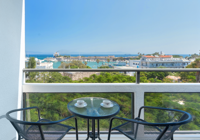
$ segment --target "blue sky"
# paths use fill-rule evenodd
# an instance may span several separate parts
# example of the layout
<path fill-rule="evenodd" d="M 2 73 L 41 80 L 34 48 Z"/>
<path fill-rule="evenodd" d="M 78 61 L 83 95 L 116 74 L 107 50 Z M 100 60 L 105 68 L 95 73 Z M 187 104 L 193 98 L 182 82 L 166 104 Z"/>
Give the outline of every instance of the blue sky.
<path fill-rule="evenodd" d="M 61 53 L 71 54 L 76 53 L 83 53 L 87 54 L 98 53 L 122 53 L 137 54 L 138 52 L 145 53 L 153 53 L 159 51 L 172 54 L 184 54 L 199 53 L 200 47 L 200 0 L 26 0 L 25 22 L 26 36 L 26 53 L 53 53 L 57 51 Z"/>

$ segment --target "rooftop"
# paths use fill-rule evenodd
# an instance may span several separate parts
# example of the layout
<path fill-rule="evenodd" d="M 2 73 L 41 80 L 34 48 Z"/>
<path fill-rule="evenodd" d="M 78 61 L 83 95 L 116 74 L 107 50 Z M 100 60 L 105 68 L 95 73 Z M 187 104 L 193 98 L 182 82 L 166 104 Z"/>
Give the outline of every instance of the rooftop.
<path fill-rule="evenodd" d="M 172 58 L 174 56 L 170 55 L 164 55 L 154 56 L 150 56 L 146 55 L 148 56 L 143 56 L 141 57 L 152 58 Z"/>

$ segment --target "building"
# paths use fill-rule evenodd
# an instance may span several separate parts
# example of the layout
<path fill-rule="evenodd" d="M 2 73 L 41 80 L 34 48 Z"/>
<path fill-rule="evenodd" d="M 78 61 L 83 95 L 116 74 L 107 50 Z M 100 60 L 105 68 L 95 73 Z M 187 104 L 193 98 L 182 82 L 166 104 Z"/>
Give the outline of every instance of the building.
<path fill-rule="evenodd" d="M 53 62 L 43 62 L 45 63 L 41 63 L 37 65 L 36 64 L 36 69 L 53 69 Z"/>
<path fill-rule="evenodd" d="M 159 67 L 163 66 L 161 67 L 174 68 L 184 68 L 189 64 L 192 62 L 183 58 L 173 58 L 173 56 L 171 55 L 160 55 L 158 56 L 142 56 L 142 58 L 140 60 L 140 68 L 155 68 Z"/>
<path fill-rule="evenodd" d="M 114 69 L 119 69 L 119 73 L 120 71 L 120 69 L 133 69 L 133 67 L 123 66 L 114 66 Z M 135 72 L 130 71 L 126 71 L 125 74 L 130 76 L 134 76 L 134 74 Z M 125 72 L 120 72 L 123 73 Z"/>
<path fill-rule="evenodd" d="M 59 55 L 59 53 L 57 52 L 56 53 L 55 52 L 53 56 L 55 57 L 58 57 Z"/>
<path fill-rule="evenodd" d="M 129 60 L 129 66 L 135 68 L 139 68 L 140 64 L 140 60 Z"/>
<path fill-rule="evenodd" d="M 117 66 L 126 66 L 126 62 L 123 61 L 123 62 L 120 61 L 112 65 Z"/>

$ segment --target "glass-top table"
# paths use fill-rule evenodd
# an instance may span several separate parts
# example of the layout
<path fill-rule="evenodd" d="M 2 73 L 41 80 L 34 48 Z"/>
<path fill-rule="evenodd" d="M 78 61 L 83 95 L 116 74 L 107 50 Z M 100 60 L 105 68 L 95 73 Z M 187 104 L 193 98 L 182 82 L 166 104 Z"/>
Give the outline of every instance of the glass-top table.
<path fill-rule="evenodd" d="M 100 138 L 99 129 L 99 119 L 103 119 L 112 117 L 118 114 L 120 110 L 120 106 L 115 102 L 110 100 L 112 102 L 113 106 L 114 107 L 106 108 L 100 105 L 103 101 L 104 100 L 108 100 L 108 99 L 96 97 L 83 97 L 85 98 L 81 98 L 75 99 L 72 101 L 68 103 L 67 107 L 70 112 L 75 115 L 80 117 L 88 119 L 87 121 L 88 137 L 85 139 L 88 140 L 90 136 L 93 140 L 95 140 L 95 138 L 99 138 L 101 140 Z M 85 107 L 80 108 L 75 106 L 75 105 L 77 102 L 77 100 L 84 100 L 87 104 L 87 106 Z M 89 131 L 89 119 L 92 119 L 92 131 L 90 134 Z M 96 135 L 95 131 L 95 118 L 97 120 L 97 124 L 98 130 Z"/>

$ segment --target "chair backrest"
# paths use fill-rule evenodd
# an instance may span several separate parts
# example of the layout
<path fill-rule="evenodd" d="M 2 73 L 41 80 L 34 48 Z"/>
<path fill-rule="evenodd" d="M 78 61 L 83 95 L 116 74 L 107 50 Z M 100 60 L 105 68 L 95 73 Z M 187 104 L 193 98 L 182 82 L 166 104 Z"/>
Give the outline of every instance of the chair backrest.
<path fill-rule="evenodd" d="M 37 124 L 36 125 L 32 125 L 31 123 L 24 121 L 18 120 L 12 117 L 11 116 L 12 113 L 16 113 L 20 111 L 20 112 L 22 115 L 23 116 L 26 112 L 29 109 L 39 109 L 36 107 L 32 107 L 32 108 L 18 109 L 10 111 L 6 114 L 6 118 L 9 120 L 20 136 L 21 136 L 26 139 L 37 140 L 42 140 L 44 139 L 42 129 L 41 131 L 41 126 Z M 34 121 L 38 121 L 40 119 L 36 117 L 35 119 L 37 119 Z M 35 111 L 33 112 L 38 112 L 39 110 Z"/>
<path fill-rule="evenodd" d="M 182 125 L 175 125 L 173 126 L 169 126 L 165 133 L 164 133 L 160 139 L 161 140 L 170 140 L 173 136 L 174 132 Z M 182 114 L 184 115 L 180 118 L 179 122 L 182 121 L 186 120 L 188 117 L 188 115 L 186 114 Z"/>
<path fill-rule="evenodd" d="M 138 119 L 140 117 L 141 111 L 143 108 L 145 113 L 145 117 L 144 121 L 147 123 L 144 127 L 144 132 L 148 135 L 154 135 L 156 139 L 157 140 L 170 140 L 173 136 L 174 132 L 183 124 L 185 124 L 191 121 L 192 119 L 191 115 L 188 113 L 180 110 L 174 109 L 163 108 L 157 107 L 152 107 L 144 106 L 140 108 Z"/>

